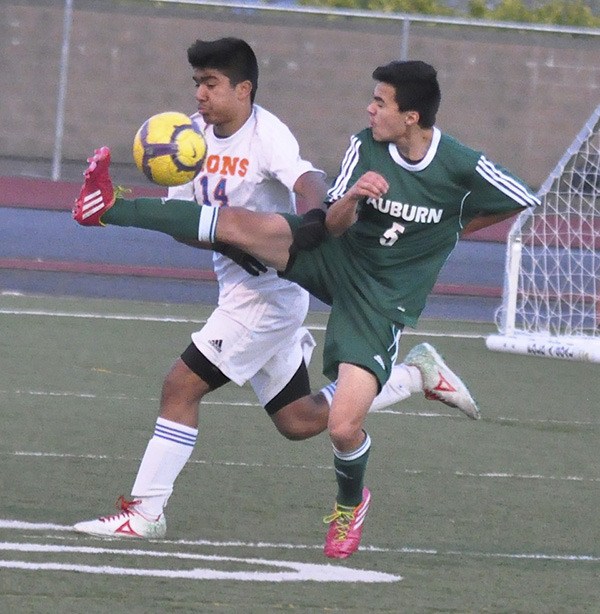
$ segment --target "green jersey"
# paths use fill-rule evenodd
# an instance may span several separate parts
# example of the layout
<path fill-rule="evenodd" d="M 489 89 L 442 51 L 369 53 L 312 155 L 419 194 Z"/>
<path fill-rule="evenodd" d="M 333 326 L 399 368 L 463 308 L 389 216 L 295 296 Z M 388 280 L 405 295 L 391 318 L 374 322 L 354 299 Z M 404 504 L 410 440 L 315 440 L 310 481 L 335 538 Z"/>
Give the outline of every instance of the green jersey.
<path fill-rule="evenodd" d="M 373 170 L 385 177 L 390 187 L 384 198 L 366 199 L 359 204 L 358 219 L 340 238 L 346 245 L 345 253 L 354 261 L 350 265 L 356 272 L 355 289 L 367 299 L 372 307 L 394 321 L 411 326 L 415 325 L 442 266 L 457 243 L 461 231 L 471 219 L 481 214 L 501 213 L 539 205 L 539 200 L 523 182 L 489 160 L 480 152 L 474 151 L 434 127 L 432 143 L 424 159 L 414 164 L 402 157 L 394 144 L 375 141 L 369 128 L 352 137 L 341 166 L 341 171 L 328 194 L 328 203 L 336 202 L 366 171 Z"/>

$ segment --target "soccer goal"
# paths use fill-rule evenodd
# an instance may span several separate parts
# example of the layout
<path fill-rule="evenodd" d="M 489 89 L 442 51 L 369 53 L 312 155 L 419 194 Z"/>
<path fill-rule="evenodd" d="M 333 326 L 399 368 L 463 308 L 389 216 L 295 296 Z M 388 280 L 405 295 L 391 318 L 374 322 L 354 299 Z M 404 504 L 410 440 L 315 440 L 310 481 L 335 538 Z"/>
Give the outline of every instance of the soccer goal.
<path fill-rule="evenodd" d="M 600 362 L 600 107 L 599 105 L 538 192 L 542 205 L 534 210 L 525 211 L 517 218 L 509 233 L 506 256 L 502 304 L 496 312 L 497 333 L 486 338 L 487 347 L 492 350 L 571 360 Z"/>

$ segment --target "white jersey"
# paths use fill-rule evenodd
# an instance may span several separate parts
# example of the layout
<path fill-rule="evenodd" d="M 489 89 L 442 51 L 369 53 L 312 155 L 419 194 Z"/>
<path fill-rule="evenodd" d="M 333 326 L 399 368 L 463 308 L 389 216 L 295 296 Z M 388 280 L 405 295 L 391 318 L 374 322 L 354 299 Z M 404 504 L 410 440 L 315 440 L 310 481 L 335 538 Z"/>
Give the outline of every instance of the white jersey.
<path fill-rule="evenodd" d="M 308 293 L 295 283 L 280 278 L 272 268 L 258 276 L 252 276 L 228 258 L 215 252 L 213 256 L 214 266 L 219 284 L 219 303 L 201 330 L 192 333 L 192 341 L 204 356 L 234 382 L 241 385 L 249 381 L 263 406 L 273 399 L 288 383 L 297 371 L 302 360 L 308 365 L 315 341 L 303 325 L 310 303 Z M 318 170 L 300 157 L 298 144 L 291 132 L 278 118 L 255 104 L 249 119 L 235 134 L 226 138 L 215 137 L 212 125 L 207 125 L 198 113 L 191 117 L 205 133 L 208 154 L 202 172 L 189 184 L 169 189 L 169 198 L 197 201 L 201 205 L 243 207 L 255 211 L 296 213 L 293 188 L 298 178 L 306 172 Z"/>
<path fill-rule="evenodd" d="M 296 213 L 293 186 L 299 177 L 309 171 L 317 171 L 311 163 L 300 158 L 298 142 L 287 126 L 274 115 L 258 105 L 254 105 L 251 116 L 235 134 L 225 138 L 216 137 L 212 125 L 207 125 L 199 114 L 192 115 L 192 120 L 200 126 L 206 138 L 208 154 L 202 172 L 189 184 L 169 189 L 169 198 L 193 200 L 203 205 L 244 207 L 253 211 Z M 219 285 L 219 305 L 229 300 L 231 293 L 235 293 L 235 300 L 239 306 L 258 299 L 275 290 L 279 295 L 276 302 L 289 313 L 291 303 L 298 310 L 304 305 L 308 306 L 308 294 L 294 283 L 279 278 L 273 268 L 255 277 L 223 255 L 215 252 L 213 256 L 214 266 Z"/>

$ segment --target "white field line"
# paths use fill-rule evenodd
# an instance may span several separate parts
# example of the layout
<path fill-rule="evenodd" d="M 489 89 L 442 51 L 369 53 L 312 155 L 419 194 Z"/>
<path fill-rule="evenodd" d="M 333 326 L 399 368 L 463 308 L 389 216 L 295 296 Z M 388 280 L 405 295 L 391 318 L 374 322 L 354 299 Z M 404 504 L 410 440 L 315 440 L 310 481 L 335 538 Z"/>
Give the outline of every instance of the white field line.
<path fill-rule="evenodd" d="M 124 314 L 107 314 L 80 312 L 66 312 L 42 310 L 20 310 L 0 309 L 0 315 L 24 315 L 58 317 L 89 318 L 115 320 L 205 324 L 207 319 L 195 319 L 171 316 L 135 316 Z M 98 395 L 90 393 L 67 391 L 4 390 L 0 389 L 0 394 L 17 394 L 56 397 L 74 397 L 84 399 L 124 400 L 157 402 L 158 398 L 154 397 L 142 398 L 123 395 Z M 388 408 L 374 411 L 370 413 L 415 417 L 440 418 L 463 418 L 456 413 L 420 412 L 401 411 Z M 599 422 L 585 421 L 567 421 L 547 419 L 541 420 L 528 420 L 506 417 L 498 417 L 494 420 L 515 423 L 568 425 L 583 426 L 597 426 Z M 426 337 L 473 339 L 485 339 L 487 335 L 482 334 L 460 333 L 453 334 L 423 331 L 405 331 L 403 335 L 416 335 Z M 217 401 L 203 400 L 204 405 L 222 406 L 261 407 L 258 403 L 237 402 L 237 403 Z M 310 330 L 326 330 L 324 325 L 313 324 L 305 326 Z"/>
<path fill-rule="evenodd" d="M 403 546 L 397 547 L 385 547 L 364 544 L 360 546 L 361 551 L 369 552 L 425 556 L 469 557 L 474 558 L 532 560 L 563 562 L 600 562 L 600 556 L 592 554 L 560 554 L 540 552 L 489 552 L 465 550 Z M 206 555 L 195 555 L 187 552 L 179 553 L 155 551 L 146 551 L 142 549 L 135 549 L 80 547 L 41 545 L 37 546 L 30 543 L 20 543 L 0 542 L 0 550 L 9 550 L 33 552 L 56 552 L 65 551 L 95 554 L 109 554 L 156 557 L 160 556 L 189 559 L 197 558 L 218 560 L 219 557 L 210 557 Z M 252 550 L 322 550 L 322 544 L 300 544 L 269 542 L 217 541 L 198 539 L 200 540 L 149 540 L 143 543 L 151 543 L 156 547 L 161 545 L 218 548 L 246 548 Z M 0 530 L 7 530 L 45 533 L 47 538 L 74 541 L 85 539 L 89 541 L 97 541 L 103 544 L 107 543 L 106 538 L 93 538 L 88 536 L 64 535 L 72 532 L 72 526 L 43 523 L 36 523 L 0 518 Z M 277 565 L 286 564 L 278 560 Z M 51 532 L 64 534 L 59 536 Z M 238 559 L 245 561 L 252 559 Z"/>
<path fill-rule="evenodd" d="M 158 403 L 158 397 L 138 397 L 121 394 L 115 395 L 109 395 L 70 391 L 23 390 L 19 389 L 11 390 L 0 389 L 0 394 L 6 394 L 54 397 L 72 397 L 84 400 L 123 401 L 140 401 Z M 416 411 L 399 410 L 388 408 L 371 411 L 370 414 L 385 414 L 404 417 L 435 418 L 445 418 L 465 420 L 464 416 L 458 412 Z M 570 426 L 600 426 L 598 421 L 583 421 L 548 419 L 527 419 L 498 416 L 490 420 L 496 422 L 507 422 L 513 424 L 542 424 Z M 201 405 L 219 407 L 248 407 L 263 408 L 259 403 L 253 402 L 213 401 L 204 398 Z M 485 415 L 481 422 L 487 421 Z"/>
<path fill-rule="evenodd" d="M 126 557 L 159 558 L 211 563 L 233 563 L 238 566 L 245 565 L 250 568 L 246 571 L 235 571 L 197 567 L 190 569 L 174 569 L 175 565 L 170 561 L 168 569 L 129 567 L 117 567 L 110 565 L 86 565 L 76 562 L 37 562 L 13 560 L 0 560 L 0 568 L 18 569 L 32 571 L 63 571 L 102 575 L 158 577 L 163 578 L 199 580 L 226 580 L 260 582 L 337 582 L 388 583 L 402 580 L 401 576 L 386 573 L 325 564 L 316 564 L 256 558 L 248 558 L 153 550 L 23 543 L 0 542 L 0 552 L 59 554 L 63 559 L 65 554 L 90 555 L 95 558 L 101 555 L 117 555 L 121 561 Z M 264 566 L 275 570 L 264 571 Z"/>
<path fill-rule="evenodd" d="M 0 394 L 15 395 L 66 398 L 71 397 L 83 400 L 122 401 L 126 402 L 133 401 L 140 401 L 158 403 L 159 397 L 135 397 L 122 394 L 116 395 L 109 395 L 70 391 L 20 390 L 22 389 L 8 390 L 0 389 Z M 404 416 L 462 418 L 458 413 L 420 412 L 412 412 L 387 409 L 373 410 L 372 414 L 388 414 Z M 259 403 L 253 402 L 213 401 L 204 398 L 201 404 L 205 406 L 226 407 L 246 407 L 263 408 Z"/>
<path fill-rule="evenodd" d="M 206 319 L 195 319 L 172 316 L 152 316 L 121 314 L 94 313 L 88 312 L 72 312 L 24 309 L 0 309 L 0 315 L 34 316 L 53 317 L 66 317 L 84 319 L 119 320 L 128 321 L 142 321 L 153 322 L 176 323 L 187 323 L 202 324 L 206 323 Z"/>
<path fill-rule="evenodd" d="M 490 472 L 473 472 L 457 470 L 453 471 L 443 471 L 412 469 L 406 468 L 401 470 L 397 468 L 396 473 L 402 473 L 406 475 L 423 476 L 450 476 L 462 478 L 491 479 L 506 479 L 548 481 L 557 481 L 591 483 L 600 483 L 600 478 L 573 475 L 561 476 L 496 471 Z M 219 466 L 262 469 L 323 470 L 329 471 L 333 470 L 333 466 L 329 465 L 280 464 L 272 465 L 268 463 L 256 462 L 252 463 L 236 461 L 220 461 L 196 459 L 190 459 L 187 463 L 209 466 Z M 12 456 L 49 459 L 107 460 L 112 461 L 141 461 L 139 457 L 118 456 L 27 451 L 20 450 L 13 452 L 0 454 L 4 456 Z"/>
<path fill-rule="evenodd" d="M 118 320 L 129 321 L 140 321 L 166 323 L 181 323 L 202 324 L 206 324 L 206 319 L 197 319 L 173 316 L 157 316 L 82 312 L 74 312 L 43 310 L 19 309 L 0 309 L 0 315 L 33 316 L 56 317 L 65 317 L 87 319 Z M 461 333 L 452 334 L 422 331 L 408 331 L 403 331 L 403 335 L 416 335 L 426 337 L 441 337 L 471 339 L 485 339 L 486 335 L 481 334 Z M 306 324 L 307 329 L 317 331 L 325 331 L 325 325 L 315 324 Z"/>

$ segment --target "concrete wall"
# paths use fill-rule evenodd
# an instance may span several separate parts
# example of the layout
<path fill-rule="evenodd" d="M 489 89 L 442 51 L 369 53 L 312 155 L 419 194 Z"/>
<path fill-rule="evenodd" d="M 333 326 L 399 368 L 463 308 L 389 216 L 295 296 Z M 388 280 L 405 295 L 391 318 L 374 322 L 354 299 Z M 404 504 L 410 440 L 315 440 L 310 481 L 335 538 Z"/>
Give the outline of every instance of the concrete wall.
<path fill-rule="evenodd" d="M 375 66 L 399 57 L 401 46 L 400 22 L 212 9 L 190 6 L 156 5 L 141 1 L 75 0 L 70 52 L 63 157 L 67 160 L 83 160 L 97 145 L 111 145 L 115 162 L 131 163 L 131 143 L 138 126 L 151 114 L 165 110 L 194 111 L 194 90 L 185 50 L 197 38 L 211 39 L 227 35 L 243 37 L 257 50 L 261 71 L 257 101 L 280 116 L 296 133 L 304 155 L 334 176 L 350 135 L 364 126 L 373 85 L 370 75 Z M 409 58 L 426 60 L 438 68 L 443 94 L 442 106 L 437 125 L 519 174 L 536 188 L 541 184 L 600 101 L 600 37 L 501 31 L 470 27 L 412 24 L 409 37 Z M 25 0 L 0 4 L 0 113 L 2 118 L 0 157 L 52 158 L 63 25 L 63 1 Z"/>

